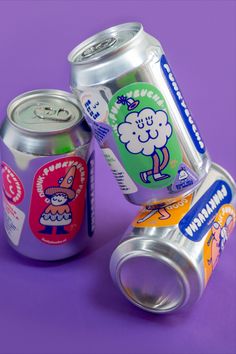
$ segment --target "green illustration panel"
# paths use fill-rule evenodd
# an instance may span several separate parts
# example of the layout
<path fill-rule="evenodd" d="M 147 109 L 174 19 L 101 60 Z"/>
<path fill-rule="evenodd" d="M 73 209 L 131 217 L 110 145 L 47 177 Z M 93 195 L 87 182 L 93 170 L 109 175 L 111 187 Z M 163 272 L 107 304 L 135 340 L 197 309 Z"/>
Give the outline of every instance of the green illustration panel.
<path fill-rule="evenodd" d="M 166 103 L 160 91 L 154 86 L 147 83 L 137 82 L 124 87 L 119 90 L 114 94 L 109 103 L 109 123 L 113 130 L 113 134 L 117 145 L 122 162 L 127 172 L 136 183 L 145 187 L 154 189 L 166 187 L 172 183 L 176 176 L 178 171 L 178 167 L 182 161 L 182 154 L 181 150 Z"/>

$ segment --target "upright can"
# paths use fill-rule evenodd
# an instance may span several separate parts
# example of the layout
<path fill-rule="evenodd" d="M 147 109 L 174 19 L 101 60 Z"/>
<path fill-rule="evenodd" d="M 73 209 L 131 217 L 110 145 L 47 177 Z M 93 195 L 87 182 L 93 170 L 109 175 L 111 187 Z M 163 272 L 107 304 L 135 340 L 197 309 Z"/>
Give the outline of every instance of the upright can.
<path fill-rule="evenodd" d="M 235 226 L 236 214 L 235 210 L 236 202 L 236 186 L 231 176 L 222 168 L 213 163 L 207 177 L 198 189 L 192 194 L 164 208 L 147 207 L 142 209 L 128 229 L 120 243 L 114 251 L 111 259 L 110 268 L 113 279 L 125 296 L 137 306 L 145 310 L 156 313 L 165 313 L 175 311 L 191 305 L 200 298 L 218 261 L 227 241 Z"/>
<path fill-rule="evenodd" d="M 63 91 L 55 90 L 35 90 L 16 97 L 9 105 L 7 111 L 7 116 L 0 130 L 2 163 L 1 161 L 3 198 L 4 225 L 9 244 L 19 253 L 28 257 L 40 260 L 56 260 L 66 258 L 74 255 L 81 251 L 89 242 L 94 230 L 94 155 L 92 134 L 73 95 Z"/>
<path fill-rule="evenodd" d="M 71 89 L 78 99 L 86 114 L 88 122 L 92 129 L 119 185 L 126 198 L 131 202 L 138 205 L 147 204 L 158 204 L 167 205 L 182 197 L 187 196 L 196 188 L 207 174 L 210 164 L 204 143 L 199 131 L 190 114 L 159 41 L 143 31 L 142 25 L 138 23 L 127 23 L 110 28 L 93 36 L 78 46 L 70 53 L 68 58 L 71 64 Z"/>

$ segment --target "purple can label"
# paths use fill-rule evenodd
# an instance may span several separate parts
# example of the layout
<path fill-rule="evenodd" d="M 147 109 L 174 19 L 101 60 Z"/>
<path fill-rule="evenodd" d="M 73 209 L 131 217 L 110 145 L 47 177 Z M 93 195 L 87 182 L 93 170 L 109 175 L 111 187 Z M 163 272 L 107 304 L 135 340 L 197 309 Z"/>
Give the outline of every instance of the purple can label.
<path fill-rule="evenodd" d="M 88 181 L 87 186 L 88 184 L 87 191 L 87 209 L 88 229 L 88 233 L 89 237 L 92 237 L 95 229 L 95 180 L 94 176 L 95 162 L 95 155 L 93 151 L 88 161 Z"/>

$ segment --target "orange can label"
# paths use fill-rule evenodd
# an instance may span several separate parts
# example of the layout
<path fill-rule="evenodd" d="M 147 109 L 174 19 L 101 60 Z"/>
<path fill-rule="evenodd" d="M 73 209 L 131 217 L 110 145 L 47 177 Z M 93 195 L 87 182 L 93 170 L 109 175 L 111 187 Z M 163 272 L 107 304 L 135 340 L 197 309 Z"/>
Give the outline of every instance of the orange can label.
<path fill-rule="evenodd" d="M 212 226 L 207 235 L 204 245 L 203 256 L 204 260 L 205 280 L 205 285 L 206 285 L 217 263 L 227 241 L 235 226 L 236 214 L 235 208 L 230 204 L 224 204 L 220 209 L 215 218 Z"/>
<path fill-rule="evenodd" d="M 141 227 L 139 228 L 148 227 L 165 227 L 177 225 L 184 215 L 187 213 L 191 206 L 192 200 L 192 194 L 166 207 L 162 207 L 154 205 L 147 206 L 141 210 L 135 219 L 132 224 L 133 227 Z"/>

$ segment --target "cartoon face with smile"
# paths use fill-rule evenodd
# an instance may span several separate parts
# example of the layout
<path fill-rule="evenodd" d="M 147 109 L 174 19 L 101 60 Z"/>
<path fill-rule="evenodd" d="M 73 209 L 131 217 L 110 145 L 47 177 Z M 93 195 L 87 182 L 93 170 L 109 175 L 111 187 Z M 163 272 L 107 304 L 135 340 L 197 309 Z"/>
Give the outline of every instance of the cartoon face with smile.
<path fill-rule="evenodd" d="M 128 151 L 133 154 L 141 154 L 152 157 L 152 169 L 140 173 L 141 180 L 145 183 L 150 183 L 149 178 L 152 175 L 155 181 L 161 180 L 169 177 L 169 175 L 161 174 L 161 172 L 167 165 L 169 161 L 169 152 L 166 145 L 172 133 L 172 127 L 168 121 L 168 117 L 166 112 L 162 110 L 155 111 L 150 108 L 145 108 L 138 112 L 132 112 L 126 115 L 124 122 L 118 125 L 117 131 L 118 131 L 120 141 L 123 143 Z M 162 152 L 163 158 L 161 162 L 156 150 L 158 149 Z"/>
<path fill-rule="evenodd" d="M 66 194 L 62 193 L 57 193 L 53 195 L 50 200 L 52 205 L 57 206 L 66 204 L 68 202 L 68 198 Z"/>

